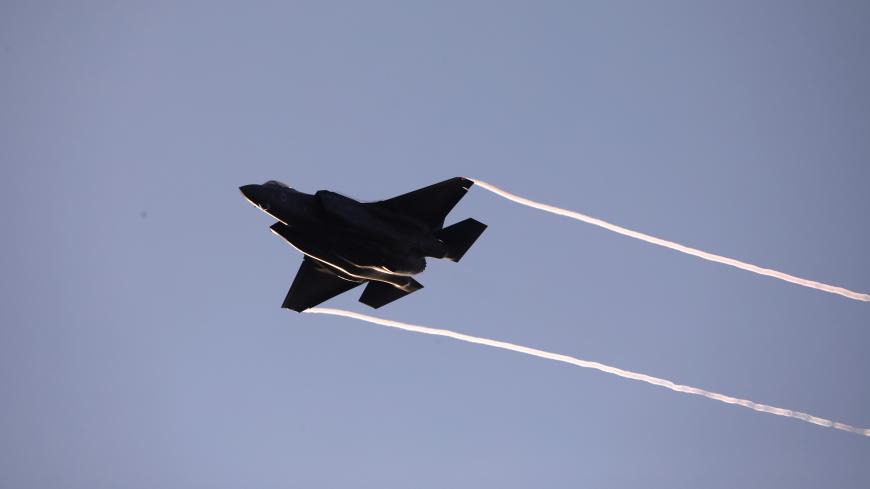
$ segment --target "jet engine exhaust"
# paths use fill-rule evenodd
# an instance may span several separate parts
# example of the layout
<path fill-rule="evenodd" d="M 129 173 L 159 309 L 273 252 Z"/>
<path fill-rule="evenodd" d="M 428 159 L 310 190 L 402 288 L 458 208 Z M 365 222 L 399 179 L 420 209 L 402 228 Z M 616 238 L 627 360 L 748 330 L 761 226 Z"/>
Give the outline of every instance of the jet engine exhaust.
<path fill-rule="evenodd" d="M 802 278 L 771 269 L 761 267 L 734 259 L 710 253 L 615 225 L 580 213 L 535 201 L 515 195 L 488 183 L 477 179 L 469 178 L 476 184 L 487 190 L 516 203 L 554 214 L 574 219 L 606 229 L 610 231 L 710 261 L 730 266 L 758 274 L 768 276 L 799 285 L 843 296 L 858 301 L 870 302 L 870 294 L 859 293 L 844 288 Z"/>
<path fill-rule="evenodd" d="M 728 404 L 733 404 L 756 411 L 799 420 L 821 426 L 870 437 L 870 429 L 860 428 L 805 413 L 763 404 L 689 386 L 677 384 L 672 381 L 621 369 L 600 363 L 496 340 L 472 336 L 448 330 L 432 328 L 395 321 L 338 309 L 314 307 L 305 311 L 307 313 L 323 314 L 346 317 L 384 326 L 424 334 L 448 337 L 458 340 L 512 351 L 569 364 L 584 368 L 589 368 L 628 379 L 635 380 L 666 388 L 676 392 L 697 395 Z"/>

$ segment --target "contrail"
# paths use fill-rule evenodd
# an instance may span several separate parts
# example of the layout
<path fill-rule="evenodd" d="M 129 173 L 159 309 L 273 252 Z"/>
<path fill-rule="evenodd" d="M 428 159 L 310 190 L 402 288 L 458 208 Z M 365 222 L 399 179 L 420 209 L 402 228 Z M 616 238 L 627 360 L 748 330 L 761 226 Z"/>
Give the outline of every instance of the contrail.
<path fill-rule="evenodd" d="M 469 178 L 481 187 L 514 202 L 537 209 L 574 219 L 603 228 L 627 236 L 711 261 L 731 266 L 762 275 L 773 277 L 784 281 L 835 294 L 859 301 L 870 301 L 870 294 L 859 293 L 840 287 L 822 283 L 798 277 L 778 271 L 762 267 L 730 258 L 710 253 L 615 225 L 580 213 L 538 202 L 515 195 L 481 180 Z"/>
<path fill-rule="evenodd" d="M 733 404 L 757 411 L 795 419 L 830 428 L 870 437 L 870 429 L 858 428 L 842 423 L 800 412 L 758 403 L 694 387 L 677 384 L 669 380 L 659 378 L 565 355 L 545 351 L 496 340 L 472 336 L 444 329 L 437 329 L 390 320 L 339 309 L 317 307 L 306 310 L 307 313 L 324 314 L 347 317 L 385 326 L 418 333 L 447 337 L 462 341 L 513 351 L 577 366 L 596 370 L 628 379 L 640 381 L 669 389 L 676 392 L 697 395 L 728 404 Z"/>

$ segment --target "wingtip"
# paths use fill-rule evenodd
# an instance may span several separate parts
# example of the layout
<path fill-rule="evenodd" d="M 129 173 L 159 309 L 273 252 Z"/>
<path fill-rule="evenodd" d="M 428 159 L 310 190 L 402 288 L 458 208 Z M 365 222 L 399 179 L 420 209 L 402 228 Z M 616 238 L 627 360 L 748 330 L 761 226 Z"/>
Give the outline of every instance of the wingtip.
<path fill-rule="evenodd" d="M 300 308 L 297 306 L 293 306 L 286 303 L 285 303 L 283 304 L 282 304 L 281 308 L 293 311 L 300 313 L 304 312 L 307 308 Z"/>
<path fill-rule="evenodd" d="M 459 176 L 461 177 L 456 177 L 456 179 L 460 181 L 463 187 L 466 191 L 470 189 L 474 184 L 474 180 L 464 177 Z"/>

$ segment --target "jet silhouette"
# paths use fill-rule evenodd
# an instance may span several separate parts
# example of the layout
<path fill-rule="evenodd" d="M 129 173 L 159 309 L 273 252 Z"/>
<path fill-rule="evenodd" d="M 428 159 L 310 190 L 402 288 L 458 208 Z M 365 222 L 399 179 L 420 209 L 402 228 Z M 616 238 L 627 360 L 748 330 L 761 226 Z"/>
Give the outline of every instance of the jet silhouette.
<path fill-rule="evenodd" d="M 297 191 L 280 182 L 271 180 L 261 185 L 246 185 L 239 188 L 247 200 L 279 221 L 271 226 L 271 230 L 305 255 L 299 269 L 281 307 L 301 312 L 364 283 L 368 283 L 359 300 L 363 303 L 378 308 L 424 287 L 412 277 L 425 269 L 427 257 L 442 258 L 458 262 L 487 226 L 471 218 L 444 228 L 445 217 L 474 183 L 469 179 L 457 177 L 386 200 L 363 203 L 331 191 L 321 190 L 312 195 Z"/>

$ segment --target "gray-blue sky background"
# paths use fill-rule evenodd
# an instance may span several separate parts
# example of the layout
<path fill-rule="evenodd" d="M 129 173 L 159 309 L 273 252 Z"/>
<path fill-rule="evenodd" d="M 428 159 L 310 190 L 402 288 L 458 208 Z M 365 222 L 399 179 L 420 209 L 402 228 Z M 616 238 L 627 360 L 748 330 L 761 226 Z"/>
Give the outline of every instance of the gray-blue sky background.
<path fill-rule="evenodd" d="M 456 175 L 480 178 L 515 192 L 693 246 L 859 291 L 870 292 L 870 167 L 870 6 L 865 2 L 354 2 L 348 3 L 4 2 L 0 6 L 0 158 L 2 168 L 0 264 L 0 487 L 270 487 L 714 487 L 865 488 L 870 484 L 870 440 L 534 358 L 332 318 L 298 315 L 279 308 L 301 257 L 266 229 L 271 221 L 244 201 L 236 187 L 275 178 L 307 192 L 326 187 L 366 201 L 385 198 Z M 474 188 L 447 221 L 473 216 L 491 226 L 459 265 L 433 260 L 420 280 L 427 288 L 377 312 L 385 317 L 459 330 L 586 358 L 865 427 L 869 425 L 870 305 L 713 264 L 513 204 Z M 352 292 L 327 304 L 368 313 Z"/>

